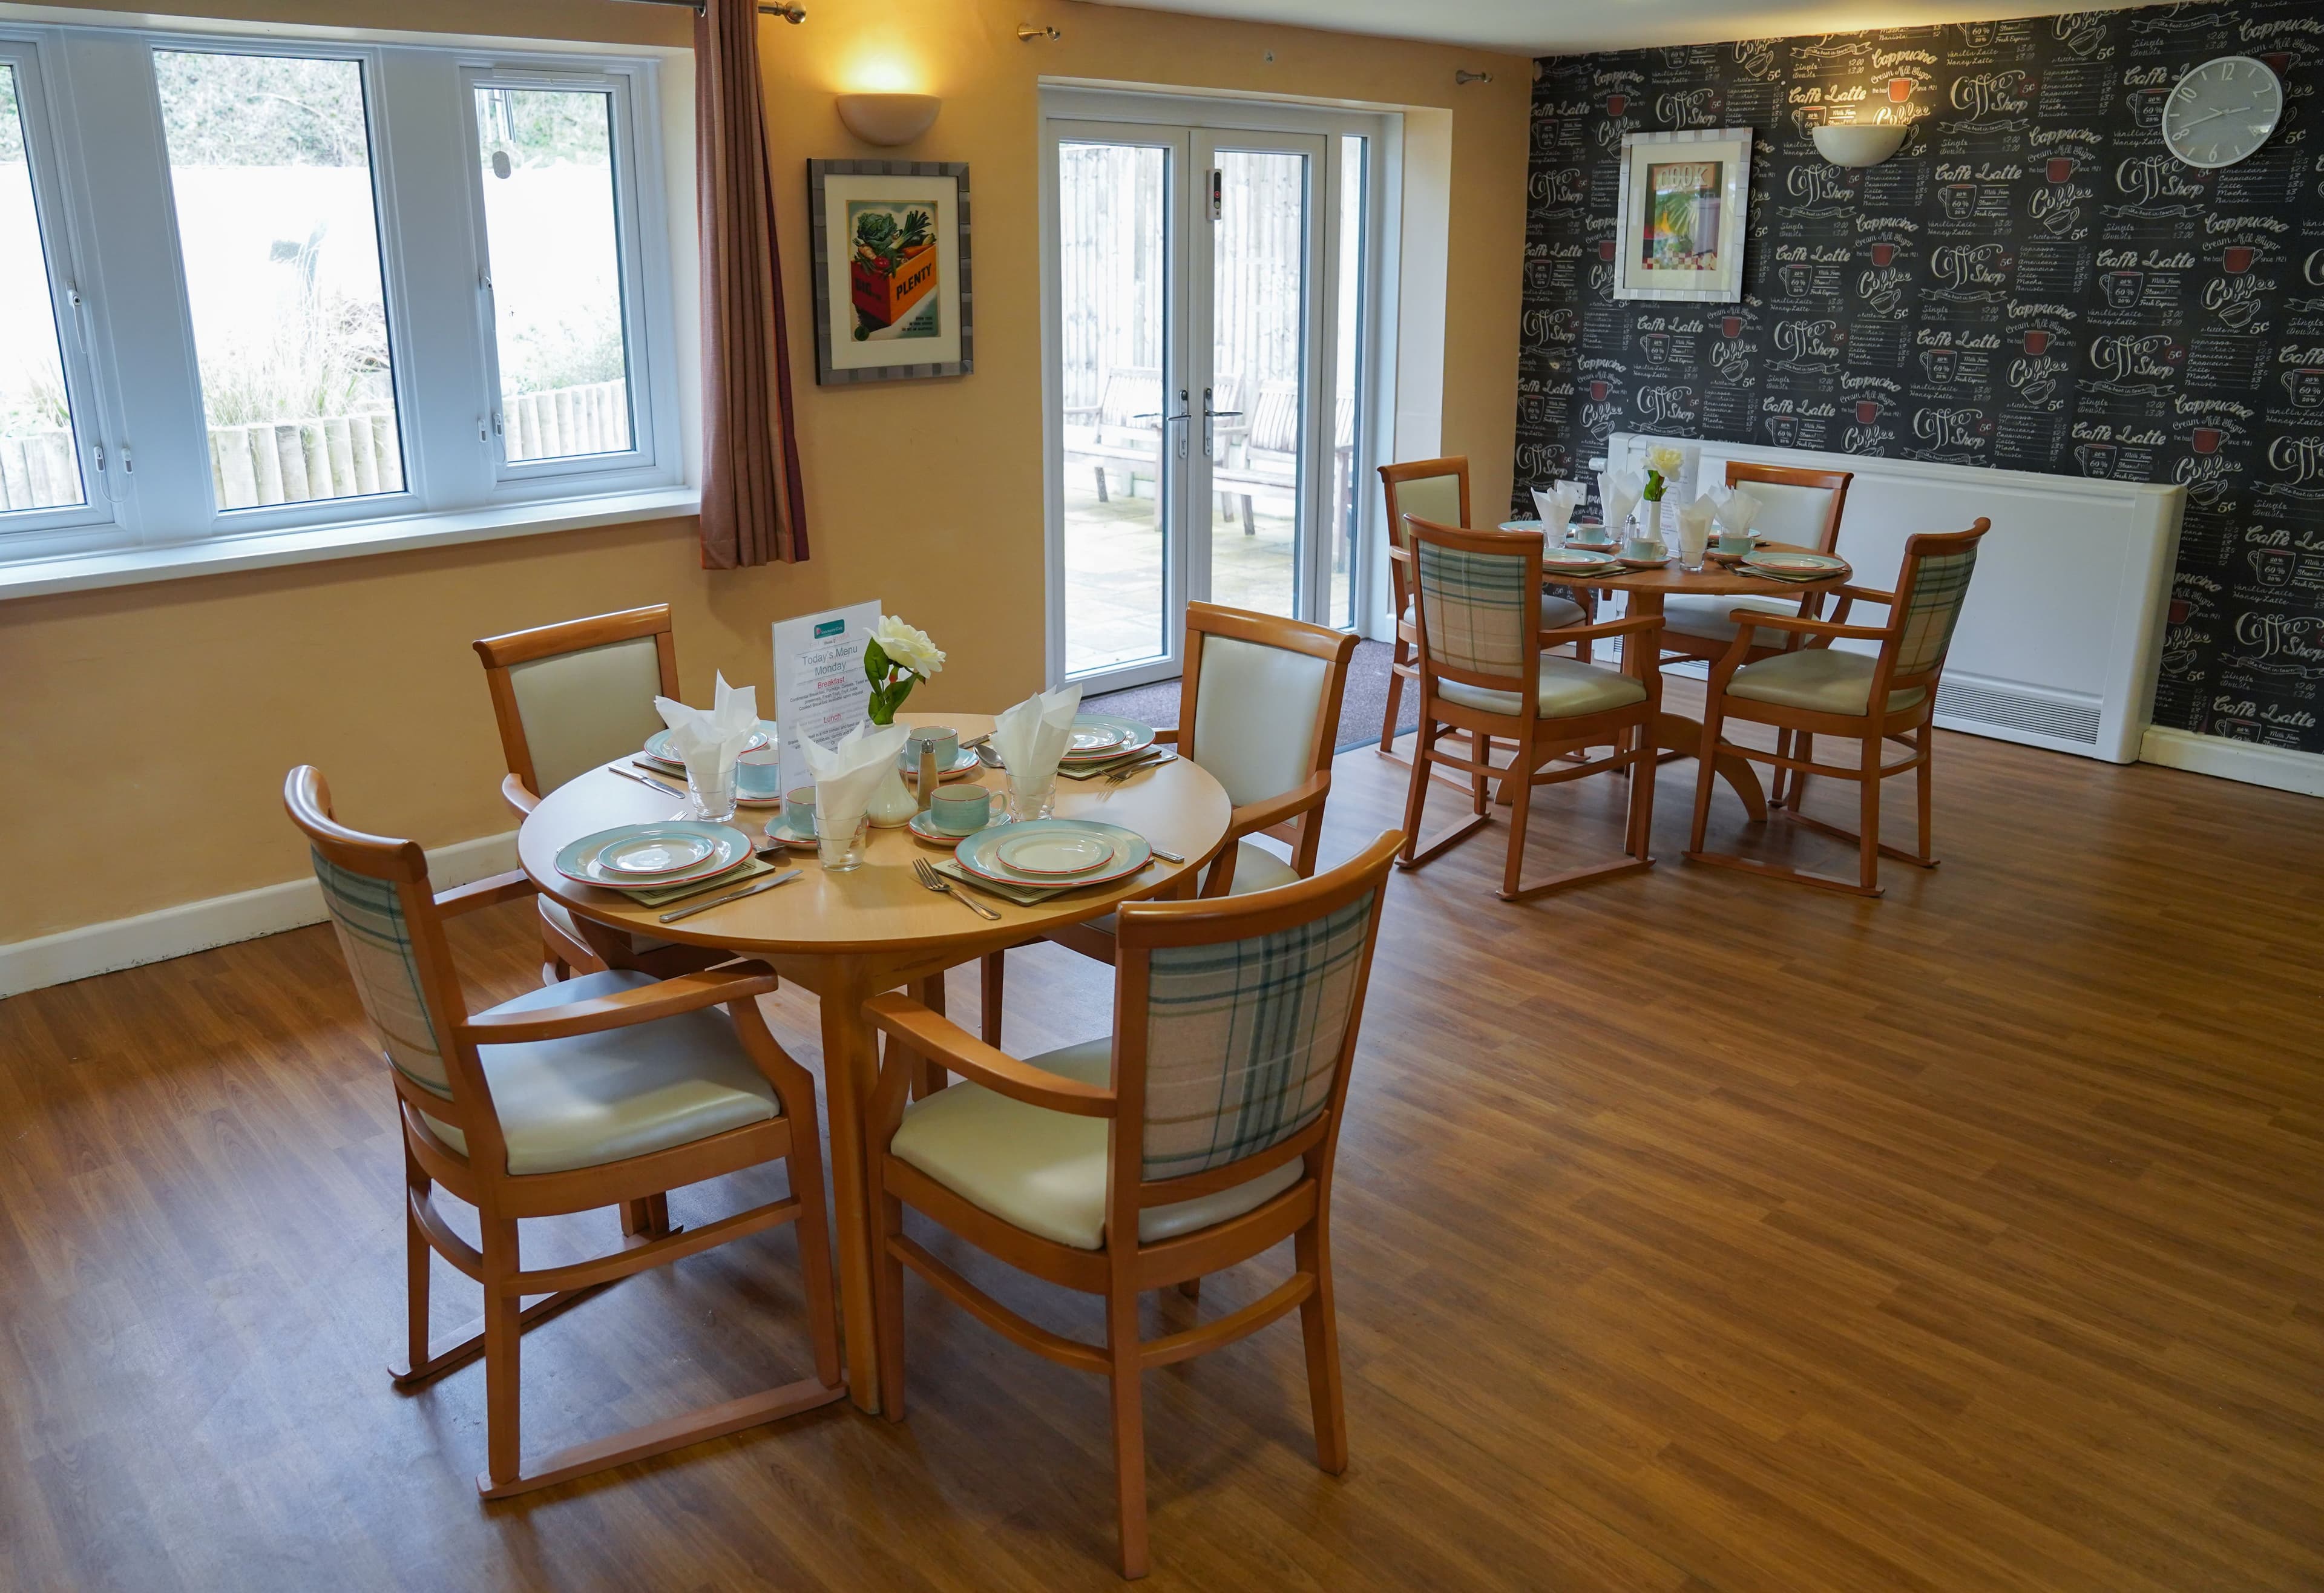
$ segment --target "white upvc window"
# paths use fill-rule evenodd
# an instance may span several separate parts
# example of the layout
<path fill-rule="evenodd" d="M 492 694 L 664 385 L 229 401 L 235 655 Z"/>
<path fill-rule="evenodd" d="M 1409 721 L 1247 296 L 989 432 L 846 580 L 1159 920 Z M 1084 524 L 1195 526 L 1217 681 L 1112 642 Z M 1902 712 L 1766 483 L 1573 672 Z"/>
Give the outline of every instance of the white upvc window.
<path fill-rule="evenodd" d="M 309 36 L 0 24 L 0 575 L 50 560 L 194 544 L 355 542 L 398 523 L 568 504 L 684 484 L 656 59 L 491 51 Z"/>

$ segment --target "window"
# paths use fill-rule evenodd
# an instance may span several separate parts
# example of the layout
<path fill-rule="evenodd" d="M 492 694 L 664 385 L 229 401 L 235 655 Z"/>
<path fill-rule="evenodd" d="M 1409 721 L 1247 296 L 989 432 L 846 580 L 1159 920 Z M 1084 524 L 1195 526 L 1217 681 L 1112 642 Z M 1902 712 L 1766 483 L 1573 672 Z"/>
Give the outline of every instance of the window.
<path fill-rule="evenodd" d="M 337 540 L 374 522 L 682 487 L 655 60 L 574 54 L 504 58 L 471 50 L 74 27 L 0 25 L 0 568 L 62 555 L 250 536 Z"/>

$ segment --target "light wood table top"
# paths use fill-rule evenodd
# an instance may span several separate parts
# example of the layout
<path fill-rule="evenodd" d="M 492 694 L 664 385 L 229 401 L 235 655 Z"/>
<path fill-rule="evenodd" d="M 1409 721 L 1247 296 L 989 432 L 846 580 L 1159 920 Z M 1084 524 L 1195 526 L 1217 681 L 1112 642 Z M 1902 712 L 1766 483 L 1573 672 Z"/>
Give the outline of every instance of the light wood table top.
<path fill-rule="evenodd" d="M 1816 593 L 1831 590 L 1852 579 L 1852 569 L 1843 567 L 1828 577 L 1811 581 L 1787 581 L 1747 575 L 1708 559 L 1701 571 L 1688 572 L 1674 558 L 1655 569 L 1564 581 L 1558 571 L 1545 571 L 1545 581 L 1635 594 L 1721 595 L 1774 595 Z M 1769 542 L 1761 544 L 1758 551 L 1778 553 L 1814 553 L 1815 548 Z"/>
<path fill-rule="evenodd" d="M 798 880 L 664 925 L 657 916 L 687 903 L 646 907 L 622 893 L 578 884 L 556 872 L 557 852 L 577 838 L 616 825 L 668 819 L 686 802 L 682 790 L 664 800 L 632 780 L 595 769 L 549 793 L 524 821 L 518 838 L 521 865 L 544 891 L 581 915 L 654 938 L 746 952 L 805 954 L 886 952 L 939 953 L 957 943 L 964 959 L 982 942 L 1020 943 L 1053 927 L 1097 916 L 1129 900 L 1157 895 L 1188 868 L 1198 868 L 1216 851 L 1229 823 L 1232 805 L 1216 778 L 1183 757 L 1117 784 L 1058 779 L 1056 816 L 1097 820 L 1138 831 L 1156 844 L 1189 859 L 1185 865 L 1156 861 L 1124 882 L 1071 891 L 1028 907 L 982 892 L 974 899 L 1002 915 L 997 925 L 918 883 L 911 863 L 949 855 L 903 829 L 871 829 L 862 868 L 827 874 L 810 846 L 789 848 L 781 865 L 803 870 Z M 906 714 L 898 723 L 950 725 L 968 738 L 991 730 L 991 714 Z M 755 838 L 777 809 L 742 808 L 733 822 Z M 1005 799 L 1005 776 L 985 769 L 975 778 L 993 791 L 996 810 Z M 632 768 L 626 758 L 610 768 Z"/>

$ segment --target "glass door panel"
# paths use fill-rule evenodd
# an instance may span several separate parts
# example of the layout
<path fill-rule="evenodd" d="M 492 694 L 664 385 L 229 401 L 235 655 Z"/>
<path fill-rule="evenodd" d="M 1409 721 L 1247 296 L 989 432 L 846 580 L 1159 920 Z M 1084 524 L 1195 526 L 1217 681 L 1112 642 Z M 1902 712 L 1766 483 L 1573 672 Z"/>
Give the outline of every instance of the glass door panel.
<path fill-rule="evenodd" d="M 1172 476 L 1185 409 L 1168 345 L 1173 253 L 1173 151 L 1169 146 L 1065 140 L 1057 147 L 1056 277 L 1060 366 L 1060 479 L 1053 483 L 1054 500 L 1061 508 L 1065 670 L 1074 677 L 1167 660 L 1177 646 L 1171 516 L 1177 493 Z"/>
<path fill-rule="evenodd" d="M 1311 233 L 1316 158 L 1305 146 L 1321 140 L 1286 139 L 1289 148 L 1212 147 L 1206 342 L 1211 490 L 1206 507 L 1207 597 L 1222 604 L 1292 617 L 1303 615 L 1309 474 L 1305 464 L 1308 401 Z"/>

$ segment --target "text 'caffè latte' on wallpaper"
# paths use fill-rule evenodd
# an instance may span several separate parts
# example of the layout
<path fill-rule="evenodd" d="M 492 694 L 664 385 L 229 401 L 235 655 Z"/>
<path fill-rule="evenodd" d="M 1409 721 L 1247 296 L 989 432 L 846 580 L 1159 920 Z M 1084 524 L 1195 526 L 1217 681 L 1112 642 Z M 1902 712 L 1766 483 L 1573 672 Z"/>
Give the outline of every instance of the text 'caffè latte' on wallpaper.
<path fill-rule="evenodd" d="M 2312 0 L 2258 0 L 1542 59 L 1536 64 L 1516 494 L 1580 469 L 1616 429 L 2184 485 L 2188 501 L 2153 716 L 2157 724 L 2324 752 L 2317 701 L 2324 690 L 2324 146 L 2313 131 L 2324 79 L 2324 6 Z M 1731 305 L 1617 300 L 1612 294 L 1624 134 L 1732 126 L 1754 132 L 1742 298 Z M 2255 154 L 2217 170 L 2186 164 L 2165 146 L 2163 107 L 2183 73 L 2219 56 L 2256 57 L 2282 83 L 2282 122 Z M 1844 170 L 1818 154 L 1812 133 L 1825 121 L 1871 120 L 1871 111 L 1911 128 L 1903 152 L 1880 165 Z"/>

